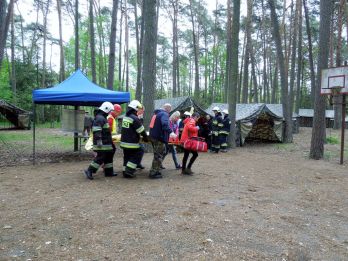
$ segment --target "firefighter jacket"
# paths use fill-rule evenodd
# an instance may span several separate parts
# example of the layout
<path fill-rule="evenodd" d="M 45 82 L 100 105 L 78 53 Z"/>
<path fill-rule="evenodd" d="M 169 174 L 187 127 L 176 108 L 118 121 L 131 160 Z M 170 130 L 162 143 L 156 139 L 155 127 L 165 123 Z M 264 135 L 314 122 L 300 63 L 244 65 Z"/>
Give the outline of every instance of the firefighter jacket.
<path fill-rule="evenodd" d="M 214 136 L 218 136 L 220 131 L 221 130 L 223 126 L 221 113 L 219 113 L 221 112 L 217 113 L 214 117 L 212 121 L 212 133 Z"/>
<path fill-rule="evenodd" d="M 112 144 L 112 139 L 110 130 L 108 122 L 106 118 L 107 115 L 103 112 L 102 111 L 98 111 L 93 122 L 92 128 L 93 136 L 93 150 L 98 151 L 106 151 L 111 150 L 113 149 Z M 99 142 L 100 145 L 101 143 L 101 146 L 97 146 Z"/>
<path fill-rule="evenodd" d="M 140 142 L 140 135 L 144 136 L 144 141 L 147 141 L 147 135 L 145 131 L 145 129 L 141 122 L 139 118 L 137 117 L 136 112 L 134 109 L 130 109 L 123 118 L 122 122 L 121 137 L 120 147 L 122 148 L 129 149 L 139 149 L 140 147 L 139 140 Z"/>
<path fill-rule="evenodd" d="M 228 115 L 225 115 L 225 116 L 222 122 L 223 125 L 221 130 L 220 130 L 219 134 L 229 135 L 230 131 L 231 124 L 231 120 L 229 119 Z"/>

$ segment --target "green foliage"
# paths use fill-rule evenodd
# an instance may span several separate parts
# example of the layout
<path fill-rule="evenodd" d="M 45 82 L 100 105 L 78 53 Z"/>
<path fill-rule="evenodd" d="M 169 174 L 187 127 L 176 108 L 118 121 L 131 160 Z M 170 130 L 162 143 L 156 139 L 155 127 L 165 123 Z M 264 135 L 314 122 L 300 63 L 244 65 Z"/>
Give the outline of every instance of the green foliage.
<path fill-rule="evenodd" d="M 339 138 L 336 136 L 330 136 L 326 137 L 326 143 L 331 144 L 338 144 L 339 142 Z"/>
<path fill-rule="evenodd" d="M 0 72 L 0 99 L 3 99 L 7 101 L 12 101 L 12 92 L 10 84 L 9 75 L 9 66 L 10 66 L 7 60 L 3 60 Z"/>

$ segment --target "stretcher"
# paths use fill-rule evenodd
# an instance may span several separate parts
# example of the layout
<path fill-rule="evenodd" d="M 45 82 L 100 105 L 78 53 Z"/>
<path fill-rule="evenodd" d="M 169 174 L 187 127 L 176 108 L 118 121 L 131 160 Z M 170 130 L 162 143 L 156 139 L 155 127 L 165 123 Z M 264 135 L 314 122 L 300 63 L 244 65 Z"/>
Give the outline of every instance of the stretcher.
<path fill-rule="evenodd" d="M 85 149 L 88 151 L 94 150 L 93 149 L 93 136 L 91 135 L 85 145 Z M 120 143 L 121 139 L 121 134 L 116 134 L 118 135 L 113 135 L 112 138 L 114 144 Z M 181 144 L 179 140 L 177 139 L 170 139 L 168 143 L 170 145 L 181 146 Z M 143 144 L 147 144 L 151 142 L 144 142 L 141 137 L 139 144 L 140 143 Z"/>

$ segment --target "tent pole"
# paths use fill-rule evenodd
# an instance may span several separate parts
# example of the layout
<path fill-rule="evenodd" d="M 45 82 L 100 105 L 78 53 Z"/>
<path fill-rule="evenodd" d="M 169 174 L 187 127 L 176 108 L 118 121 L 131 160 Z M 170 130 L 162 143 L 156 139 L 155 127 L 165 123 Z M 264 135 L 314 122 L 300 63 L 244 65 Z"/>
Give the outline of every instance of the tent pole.
<path fill-rule="evenodd" d="M 78 151 L 78 132 L 75 131 L 74 133 L 74 152 Z M 79 108 L 79 106 L 74 106 L 75 112 L 75 117 L 74 115 L 75 121 L 75 128 L 76 126 L 75 130 L 77 129 L 77 119 L 76 115 L 77 111 Z"/>
<path fill-rule="evenodd" d="M 35 143 L 35 129 L 36 113 L 36 105 L 37 104 L 33 103 L 33 165 L 37 164 L 36 163 L 36 158 Z"/>

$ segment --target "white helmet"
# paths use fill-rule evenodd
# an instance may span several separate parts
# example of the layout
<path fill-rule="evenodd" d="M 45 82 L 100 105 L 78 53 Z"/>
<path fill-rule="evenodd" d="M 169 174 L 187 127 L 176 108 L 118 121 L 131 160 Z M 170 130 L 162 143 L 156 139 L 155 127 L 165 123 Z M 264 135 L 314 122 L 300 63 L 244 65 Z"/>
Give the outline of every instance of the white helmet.
<path fill-rule="evenodd" d="M 114 110 L 114 107 L 112 103 L 108 102 L 104 102 L 99 108 L 99 110 L 104 111 L 102 112 L 108 113 Z"/>
<path fill-rule="evenodd" d="M 216 106 L 211 110 L 214 111 L 220 112 L 220 108 Z"/>
<path fill-rule="evenodd" d="M 129 103 L 128 107 L 132 108 L 137 111 L 143 107 L 141 103 L 137 100 L 133 100 Z"/>
<path fill-rule="evenodd" d="M 223 112 L 225 114 L 229 114 L 228 110 L 226 109 L 224 109 Z"/>

